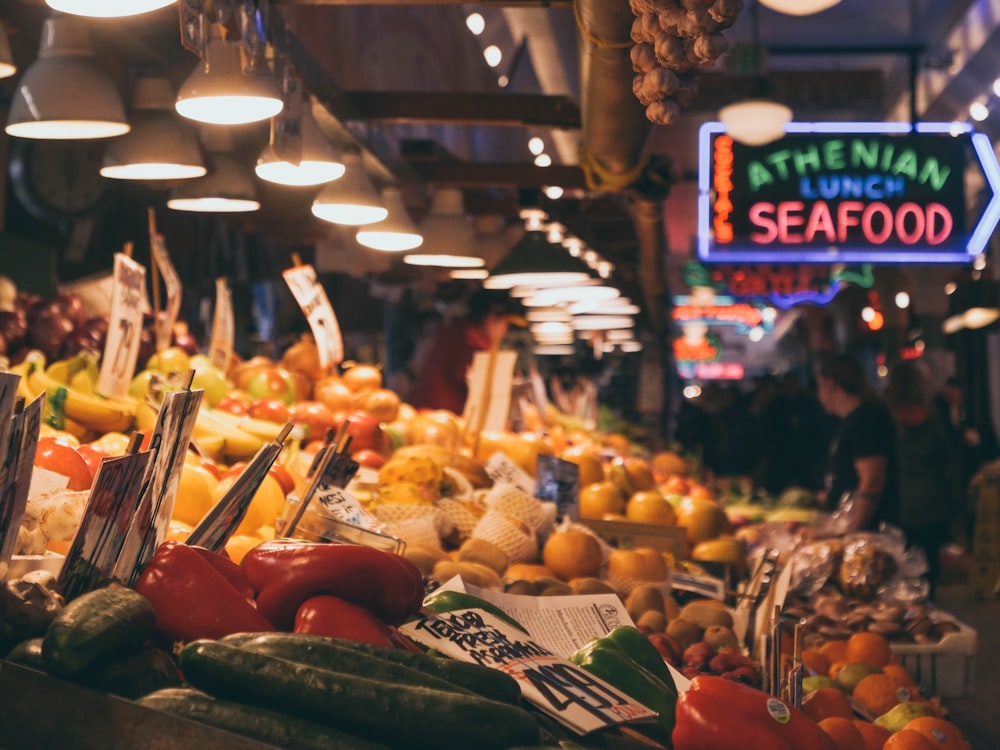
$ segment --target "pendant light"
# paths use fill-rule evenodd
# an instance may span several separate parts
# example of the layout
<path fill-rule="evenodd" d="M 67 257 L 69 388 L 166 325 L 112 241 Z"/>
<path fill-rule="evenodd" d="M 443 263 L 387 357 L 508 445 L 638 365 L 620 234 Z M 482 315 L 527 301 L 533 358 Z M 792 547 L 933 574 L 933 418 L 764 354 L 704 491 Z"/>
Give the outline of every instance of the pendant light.
<path fill-rule="evenodd" d="M 342 156 L 345 169 L 343 177 L 327 185 L 314 200 L 311 210 L 316 217 L 332 223 L 351 226 L 359 226 L 381 221 L 387 217 L 388 212 L 368 177 L 360 153 L 348 152 Z"/>
<path fill-rule="evenodd" d="M 838 4 L 842 0 L 760 0 L 760 4 L 768 8 L 777 12 L 789 15 L 801 16 L 812 15 L 826 10 Z"/>
<path fill-rule="evenodd" d="M 626 329 L 633 328 L 635 324 L 633 317 L 622 315 L 589 315 L 583 315 L 575 316 L 572 323 L 573 327 L 576 331 L 604 331 L 618 329 Z"/>
<path fill-rule="evenodd" d="M 163 180 L 190 179 L 204 176 L 207 172 L 195 130 L 187 122 L 179 118 L 173 108 L 174 94 L 169 82 L 164 77 L 144 76 L 137 79 L 133 90 L 132 111 L 133 126 L 128 134 L 110 141 L 105 151 L 100 174 L 106 178 L 132 180 Z"/>
<path fill-rule="evenodd" d="M 14 61 L 7 34 L 6 29 L 2 23 L 0 23 L 0 79 L 11 77 L 18 71 Z"/>
<path fill-rule="evenodd" d="M 492 289 L 510 289 L 517 286 L 532 288 L 588 284 L 591 280 L 589 270 L 581 259 L 572 257 L 561 245 L 555 245 L 548 241 L 544 223 L 546 216 L 540 209 L 522 209 L 521 216 L 525 223 L 525 233 L 508 254 L 492 271 L 490 277 L 484 280 L 483 286 Z"/>
<path fill-rule="evenodd" d="M 236 125 L 261 121 L 277 115 L 285 105 L 266 61 L 254 60 L 244 69 L 241 45 L 224 41 L 218 26 L 213 23 L 204 60 L 199 62 L 181 87 L 174 106 L 182 116 L 205 124 Z"/>
<path fill-rule="evenodd" d="M 313 186 L 327 183 L 341 178 L 345 172 L 343 160 L 338 150 L 328 141 L 319 128 L 307 99 L 296 122 L 300 136 L 298 144 L 293 144 L 283 135 L 294 118 L 288 107 L 272 121 L 272 139 L 259 156 L 255 169 L 257 176 L 263 180 L 277 184 L 292 186 Z"/>
<path fill-rule="evenodd" d="M 127 17 L 153 11 L 172 4 L 177 0 L 46 0 L 46 4 L 54 10 L 68 14 L 98 18 Z"/>
<path fill-rule="evenodd" d="M 228 130 L 220 129 L 205 130 L 205 144 L 209 169 L 208 174 L 200 179 L 187 181 L 173 190 L 167 202 L 168 207 L 175 210 L 192 212 L 229 213 L 257 211 L 260 207 L 251 171 L 233 153 L 232 137 Z"/>
<path fill-rule="evenodd" d="M 462 190 L 451 188 L 439 188 L 434 193 L 429 212 L 419 225 L 420 231 L 424 238 L 424 251 L 406 255 L 403 260 L 406 264 L 450 268 L 481 268 L 485 266 L 485 259 L 476 254 L 476 239 L 475 230 L 465 213 Z"/>
<path fill-rule="evenodd" d="M 610 301 L 620 296 L 620 291 L 616 288 L 605 285 L 568 285 L 538 289 L 532 294 L 522 299 L 522 304 L 528 307 L 549 307 L 562 304 L 586 302 Z"/>
<path fill-rule="evenodd" d="M 123 135 L 129 131 L 121 98 L 109 76 L 99 67 L 94 59 L 86 27 L 78 18 L 55 16 L 45 21 L 37 60 L 27 70 L 19 82 L 10 105 L 6 131 L 9 135 L 33 139 L 72 140 L 105 138 Z"/>
<path fill-rule="evenodd" d="M 405 207 L 400 190 L 395 187 L 386 187 L 381 194 L 383 204 L 388 212 L 386 219 L 367 225 L 356 233 L 356 240 L 365 247 L 385 252 L 397 252 L 415 249 L 424 242 L 424 238 L 417 230 Z"/>

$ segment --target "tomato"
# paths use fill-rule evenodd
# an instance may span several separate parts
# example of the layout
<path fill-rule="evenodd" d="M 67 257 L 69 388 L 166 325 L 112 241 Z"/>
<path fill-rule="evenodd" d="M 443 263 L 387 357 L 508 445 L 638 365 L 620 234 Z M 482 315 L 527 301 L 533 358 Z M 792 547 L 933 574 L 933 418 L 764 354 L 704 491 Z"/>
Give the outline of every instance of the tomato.
<path fill-rule="evenodd" d="M 111 453 L 99 447 L 89 444 L 83 444 L 76 449 L 86 463 L 93 477 L 96 477 L 98 470 L 103 459 L 111 456 Z"/>
<path fill-rule="evenodd" d="M 277 423 L 283 423 L 289 420 L 290 410 L 285 401 L 275 398 L 259 398 L 251 402 L 248 412 L 249 416 L 256 419 L 261 419 Z"/>
<path fill-rule="evenodd" d="M 318 401 L 301 401 L 292 406 L 290 411 L 289 420 L 298 425 L 304 425 L 307 429 L 306 439 L 322 439 L 328 429 L 334 429 L 338 423 L 334 412 L 326 405 Z"/>
<path fill-rule="evenodd" d="M 376 470 L 382 467 L 386 461 L 384 457 L 379 453 L 369 448 L 354 452 L 351 456 L 352 460 L 356 461 L 361 466 L 371 468 Z"/>
<path fill-rule="evenodd" d="M 41 437 L 38 441 L 34 464 L 35 466 L 67 477 L 69 481 L 67 488 L 73 491 L 82 491 L 90 489 L 93 481 L 93 476 L 86 461 L 76 448 L 52 437 Z"/>
<path fill-rule="evenodd" d="M 351 437 L 351 444 L 349 449 L 352 453 L 367 449 L 383 455 L 387 454 L 390 446 L 378 420 L 364 412 L 352 412 L 345 417 L 348 422 L 346 434 Z"/>

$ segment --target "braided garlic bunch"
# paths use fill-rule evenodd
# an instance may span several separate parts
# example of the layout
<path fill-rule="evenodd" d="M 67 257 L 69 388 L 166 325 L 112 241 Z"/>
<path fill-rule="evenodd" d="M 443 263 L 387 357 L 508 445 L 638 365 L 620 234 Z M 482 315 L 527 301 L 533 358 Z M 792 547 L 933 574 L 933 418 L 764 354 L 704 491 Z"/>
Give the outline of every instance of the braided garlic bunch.
<path fill-rule="evenodd" d="M 722 31 L 732 25 L 743 8 L 744 0 L 630 0 L 630 6 L 636 17 L 630 34 L 635 43 L 631 50 L 631 60 L 636 74 L 633 80 L 633 93 L 646 110 L 647 118 L 654 123 L 671 124 L 679 114 L 681 107 L 689 103 L 697 94 L 696 70 L 710 66 L 729 49 L 729 43 Z"/>

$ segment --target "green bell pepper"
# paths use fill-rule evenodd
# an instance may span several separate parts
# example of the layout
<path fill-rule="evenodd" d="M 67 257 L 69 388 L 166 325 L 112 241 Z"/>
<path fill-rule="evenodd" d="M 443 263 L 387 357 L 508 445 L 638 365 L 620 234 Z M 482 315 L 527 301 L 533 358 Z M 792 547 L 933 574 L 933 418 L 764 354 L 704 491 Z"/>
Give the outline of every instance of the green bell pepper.
<path fill-rule="evenodd" d="M 669 746 L 675 721 L 677 694 L 672 679 L 667 683 L 632 658 L 610 636 L 594 639 L 570 656 L 571 661 L 590 673 L 602 679 L 635 700 L 657 713 L 658 717 L 651 736 L 658 741 Z M 635 729 L 642 731 L 648 727 L 636 724 Z"/>
<path fill-rule="evenodd" d="M 456 610 L 469 609 L 480 609 L 490 613 L 507 623 L 526 633 L 526 629 L 519 623 L 498 607 L 487 601 L 466 592 L 439 589 L 427 595 L 423 601 L 423 607 L 440 614 Z"/>
<path fill-rule="evenodd" d="M 604 638 L 618 647 L 623 653 L 646 669 L 665 683 L 671 690 L 676 698 L 677 692 L 673 677 L 663 658 L 646 634 L 635 627 L 629 626 L 618 626 Z"/>

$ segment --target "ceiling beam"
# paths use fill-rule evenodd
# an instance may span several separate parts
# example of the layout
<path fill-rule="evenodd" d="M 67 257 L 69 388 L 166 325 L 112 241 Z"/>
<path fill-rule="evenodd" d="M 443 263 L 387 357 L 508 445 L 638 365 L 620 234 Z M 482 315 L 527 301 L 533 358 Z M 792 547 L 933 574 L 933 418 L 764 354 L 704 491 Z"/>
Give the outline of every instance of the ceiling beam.
<path fill-rule="evenodd" d="M 563 129 L 578 129 L 581 124 L 579 108 L 571 97 L 535 94 L 421 92 L 387 91 L 350 91 L 345 93 L 355 105 L 357 118 L 369 120 L 386 120 L 403 123 L 433 122 L 457 125 L 496 125 L 549 127 Z"/>
<path fill-rule="evenodd" d="M 548 186 L 560 186 L 567 189 L 587 189 L 583 172 L 578 166 L 554 165 L 547 167 L 537 167 L 531 164 L 503 163 L 412 161 L 411 166 L 421 181 L 435 185 L 468 188 L 542 188 Z"/>

